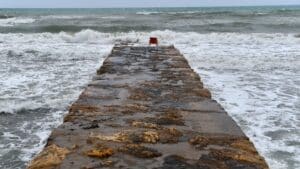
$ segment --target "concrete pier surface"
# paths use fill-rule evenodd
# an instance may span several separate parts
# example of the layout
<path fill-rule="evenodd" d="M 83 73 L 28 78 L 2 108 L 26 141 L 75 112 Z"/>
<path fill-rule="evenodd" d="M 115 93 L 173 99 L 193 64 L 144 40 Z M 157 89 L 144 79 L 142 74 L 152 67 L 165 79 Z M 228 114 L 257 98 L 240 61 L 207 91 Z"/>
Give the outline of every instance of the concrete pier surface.
<path fill-rule="evenodd" d="M 111 54 L 107 57 L 97 74 L 82 93 L 79 98 L 70 108 L 69 112 L 64 119 L 64 123 L 54 130 L 48 140 L 45 149 L 33 159 L 27 169 L 78 169 L 95 169 L 99 168 L 120 169 L 256 169 L 267 169 L 268 167 L 265 161 L 258 153 L 253 145 L 233 120 L 217 102 L 211 99 L 210 91 L 204 88 L 200 78 L 190 67 L 187 61 L 174 46 L 164 47 L 137 47 L 120 45 L 114 47 Z"/>

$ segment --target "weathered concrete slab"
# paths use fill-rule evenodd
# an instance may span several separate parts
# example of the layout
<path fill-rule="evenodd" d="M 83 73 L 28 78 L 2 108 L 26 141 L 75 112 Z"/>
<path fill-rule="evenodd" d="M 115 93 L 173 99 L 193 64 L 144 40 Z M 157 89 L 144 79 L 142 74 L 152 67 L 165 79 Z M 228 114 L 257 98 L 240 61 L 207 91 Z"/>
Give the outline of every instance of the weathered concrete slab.
<path fill-rule="evenodd" d="M 166 169 L 213 169 L 217 168 L 228 169 L 241 168 L 254 169 L 263 169 L 268 168 L 264 160 L 257 152 L 253 145 L 220 105 L 216 101 L 212 100 L 210 92 L 204 88 L 199 76 L 191 69 L 186 60 L 174 47 L 142 47 L 116 46 L 98 71 L 92 82 L 88 85 L 79 98 L 71 107 L 69 113 L 65 118 L 63 124 L 53 131 L 44 150 L 34 159 L 28 167 L 29 169 L 46 168 L 58 168 L 65 169 L 70 168 L 91 169 L 95 168 Z"/>

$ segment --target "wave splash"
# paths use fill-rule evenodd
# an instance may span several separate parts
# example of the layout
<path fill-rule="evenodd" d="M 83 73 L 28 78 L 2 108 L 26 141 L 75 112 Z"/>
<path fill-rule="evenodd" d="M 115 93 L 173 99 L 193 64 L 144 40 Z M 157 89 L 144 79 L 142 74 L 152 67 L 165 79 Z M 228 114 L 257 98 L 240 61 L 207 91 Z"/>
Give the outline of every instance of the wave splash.
<path fill-rule="evenodd" d="M 8 16 L 3 18 L 2 19 L 0 15 L 0 26 L 5 27 L 10 27 L 20 24 L 26 24 L 33 23 L 37 20 L 32 18 L 16 17 L 12 17 Z"/>

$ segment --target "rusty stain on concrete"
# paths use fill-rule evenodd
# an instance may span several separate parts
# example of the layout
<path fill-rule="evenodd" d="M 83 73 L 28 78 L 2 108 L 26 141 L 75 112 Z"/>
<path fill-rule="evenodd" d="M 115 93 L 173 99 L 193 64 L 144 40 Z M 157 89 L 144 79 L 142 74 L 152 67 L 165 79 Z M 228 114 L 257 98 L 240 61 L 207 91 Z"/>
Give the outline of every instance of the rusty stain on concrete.
<path fill-rule="evenodd" d="M 187 61 L 179 51 L 172 46 L 168 47 L 138 47 L 119 45 L 114 47 L 111 53 L 106 59 L 94 78 L 82 93 L 79 98 L 70 108 L 69 112 L 64 119 L 64 123 L 54 130 L 49 138 L 45 149 L 29 164 L 28 169 L 53 169 L 65 169 L 69 168 L 87 169 L 108 168 L 115 169 L 128 168 L 145 169 L 224 169 L 267 169 L 268 167 L 265 161 L 258 153 L 253 145 L 237 125 L 219 104 L 211 98 L 211 93 L 204 88 L 200 78 L 190 67 Z"/>

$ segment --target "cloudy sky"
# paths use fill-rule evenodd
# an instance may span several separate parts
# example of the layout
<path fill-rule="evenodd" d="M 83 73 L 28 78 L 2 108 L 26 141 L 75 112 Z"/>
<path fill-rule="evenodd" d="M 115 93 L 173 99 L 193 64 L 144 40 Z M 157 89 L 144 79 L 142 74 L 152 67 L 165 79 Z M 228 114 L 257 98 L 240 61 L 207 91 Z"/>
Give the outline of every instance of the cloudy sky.
<path fill-rule="evenodd" d="M 96 8 L 119 7 L 191 7 L 196 6 L 194 7 L 209 6 L 227 6 L 262 5 L 283 5 L 300 4 L 300 0 L 0 0 L 0 8 L 40 8 L 38 7 L 47 8 L 65 7 L 74 8 Z"/>

